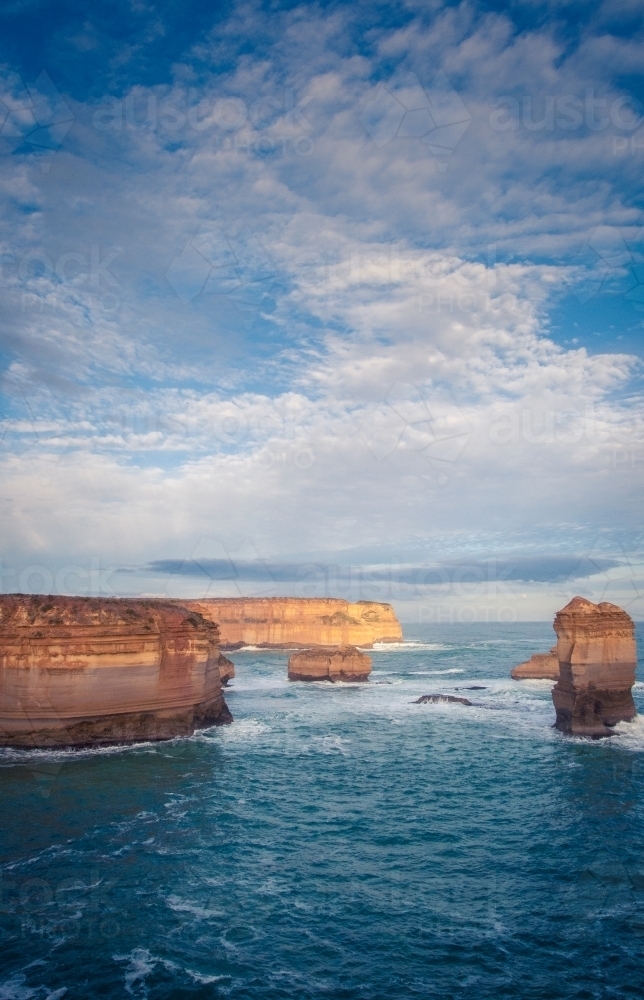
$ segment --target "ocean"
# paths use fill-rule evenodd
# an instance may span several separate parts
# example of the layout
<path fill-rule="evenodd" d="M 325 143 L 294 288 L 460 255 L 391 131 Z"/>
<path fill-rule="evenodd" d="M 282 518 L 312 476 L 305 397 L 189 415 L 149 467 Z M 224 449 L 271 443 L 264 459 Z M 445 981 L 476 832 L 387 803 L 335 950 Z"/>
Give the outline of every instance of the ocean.
<path fill-rule="evenodd" d="M 238 674 L 226 696 L 235 724 L 166 743 L 66 752 L 0 750 L 0 1000 L 224 997 L 248 1000 L 411 998 L 614 998 L 642 996 L 644 982 L 644 720 L 620 725 L 612 739 L 595 742 L 569 739 L 555 731 L 550 681 L 511 682 L 509 668 L 554 643 L 549 623 L 408 627 L 404 644 L 374 650 L 372 680 L 360 685 L 298 684 L 286 681 L 287 652 L 251 650 L 231 654 Z M 422 694 L 466 696 L 473 704 L 412 704 Z M 633 691 L 640 711 L 644 711 L 644 684 Z"/>

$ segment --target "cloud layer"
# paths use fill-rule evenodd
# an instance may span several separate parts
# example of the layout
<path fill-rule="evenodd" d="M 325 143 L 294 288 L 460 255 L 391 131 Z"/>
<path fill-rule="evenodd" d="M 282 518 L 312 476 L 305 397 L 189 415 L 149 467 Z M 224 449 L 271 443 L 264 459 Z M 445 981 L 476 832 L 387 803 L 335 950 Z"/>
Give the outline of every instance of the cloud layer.
<path fill-rule="evenodd" d="M 564 19 L 531 22 L 527 6 L 511 17 L 461 5 L 401 8 L 386 22 L 360 5 L 283 9 L 266 16 L 259 6 L 240 3 L 215 25 L 199 17 L 182 43 L 161 42 L 171 23 L 145 17 L 121 46 L 104 15 L 58 26 L 59 49 L 72 53 L 64 75 L 52 50 L 40 71 L 8 64 L 0 94 L 3 335 L 1 486 L 5 581 L 54 581 L 65 567 L 112 566 L 112 587 L 155 591 L 162 569 L 181 587 L 197 580 L 169 568 L 209 559 L 241 567 L 227 582 L 253 585 L 252 565 L 266 566 L 267 587 L 303 582 L 294 566 L 349 566 L 379 586 L 396 565 L 397 602 L 457 601 L 417 574 L 424 568 L 499 564 L 518 616 L 549 614 L 561 596 L 552 589 L 577 571 L 588 595 L 611 594 L 641 614 L 640 476 L 644 457 L 638 338 L 644 301 L 644 239 L 638 198 L 644 121 L 638 100 L 640 40 L 629 5 L 605 4 L 568 31 Z M 598 337 L 583 326 L 589 310 L 609 318 Z M 90 57 L 103 90 L 82 75 Z M 457 599 L 483 606 L 473 590 Z M 488 578 L 470 584 L 489 593 Z"/>

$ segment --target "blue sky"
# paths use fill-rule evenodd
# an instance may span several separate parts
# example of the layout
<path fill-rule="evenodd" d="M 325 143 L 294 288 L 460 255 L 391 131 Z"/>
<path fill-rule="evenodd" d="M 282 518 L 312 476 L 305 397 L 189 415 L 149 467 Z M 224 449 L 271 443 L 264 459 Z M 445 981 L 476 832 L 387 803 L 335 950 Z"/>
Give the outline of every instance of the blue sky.
<path fill-rule="evenodd" d="M 546 619 L 574 593 L 623 604 L 638 618 L 644 614 L 641 489 L 644 454 L 641 371 L 644 289 L 642 18 L 638 3 L 260 4 L 42 3 L 6 3 L 0 13 L 1 409 L 2 590 L 171 594 L 301 593 L 391 600 L 408 621 Z"/>

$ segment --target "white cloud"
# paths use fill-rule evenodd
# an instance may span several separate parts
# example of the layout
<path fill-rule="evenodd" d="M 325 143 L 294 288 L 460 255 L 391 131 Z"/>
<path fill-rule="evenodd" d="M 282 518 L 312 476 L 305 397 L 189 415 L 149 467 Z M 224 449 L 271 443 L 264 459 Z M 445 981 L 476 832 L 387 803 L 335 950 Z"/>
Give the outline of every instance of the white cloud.
<path fill-rule="evenodd" d="M 559 346 L 549 335 L 548 312 L 581 275 L 570 256 L 599 226 L 636 241 L 642 221 L 630 195 L 640 173 L 635 156 L 615 157 L 613 139 L 631 134 L 615 126 L 567 130 L 557 123 L 558 101 L 569 96 L 584 102 L 588 77 L 609 111 L 624 93 L 610 82 L 617 66 L 633 63 L 635 45 L 590 32 L 568 53 L 549 27 L 517 34 L 508 18 L 460 7 L 426 12 L 396 32 L 375 26 L 360 55 L 351 41 L 354 15 L 348 10 L 280 12 L 271 22 L 254 7 L 240 7 L 176 68 L 173 86 L 135 87 L 90 108 L 66 98 L 76 123 L 46 172 L 24 155 L 2 160 L 0 191 L 4 194 L 2 298 L 6 313 L 1 492 L 10 560 L 79 558 L 82 553 L 129 565 L 159 558 L 188 558 L 201 536 L 224 538 L 233 549 L 249 541 L 263 557 L 332 557 L 359 550 L 374 562 L 411 550 L 560 546 L 562 526 L 635 532 L 642 457 L 641 399 L 633 391 L 634 358 Z M 454 86 L 470 118 L 444 169 L 419 137 L 394 135 L 386 142 L 373 142 L 360 117 L 396 69 L 415 74 L 428 92 L 440 70 Z M 258 36 L 266 31 L 274 44 L 262 55 L 230 58 L 251 14 Z M 498 129 L 493 109 L 507 96 L 513 127 Z M 232 70 L 214 73 L 223 50 Z M 544 114 L 544 129 L 529 127 Z"/>

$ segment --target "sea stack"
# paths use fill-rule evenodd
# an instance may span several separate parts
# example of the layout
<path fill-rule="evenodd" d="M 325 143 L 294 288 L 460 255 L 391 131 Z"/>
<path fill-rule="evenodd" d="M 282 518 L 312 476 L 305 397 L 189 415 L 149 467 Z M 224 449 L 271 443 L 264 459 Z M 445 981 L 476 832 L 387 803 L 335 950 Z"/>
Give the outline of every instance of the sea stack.
<path fill-rule="evenodd" d="M 318 681 L 323 680 L 349 682 L 367 681 L 372 668 L 372 660 L 368 655 L 349 645 L 337 647 L 319 648 L 304 650 L 290 656 L 288 662 L 288 679 L 294 681 Z"/>
<path fill-rule="evenodd" d="M 233 721 L 222 694 L 217 627 L 198 614 L 167 602 L 139 600 L 7 595 L 0 596 L 0 745 L 19 747 L 57 747 L 99 745 L 165 739 L 193 733 L 195 729 Z"/>
<path fill-rule="evenodd" d="M 511 677 L 516 680 L 533 679 L 539 679 L 558 680 L 560 675 L 557 646 L 555 646 L 546 653 L 534 653 L 529 660 L 515 666 L 511 671 Z"/>
<path fill-rule="evenodd" d="M 218 661 L 220 679 L 223 685 L 227 686 L 229 680 L 235 677 L 235 668 L 233 662 L 231 661 L 221 653 L 219 654 Z"/>
<path fill-rule="evenodd" d="M 605 602 L 596 605 L 581 597 L 576 597 L 555 616 L 554 628 L 558 638 L 557 648 L 560 673 L 559 680 L 551 692 L 556 712 L 556 728 L 569 734 L 596 738 L 611 735 L 612 728 L 618 721 L 629 721 L 637 714 L 630 689 L 635 681 L 636 651 L 633 621 L 627 613 L 615 605 Z"/>

